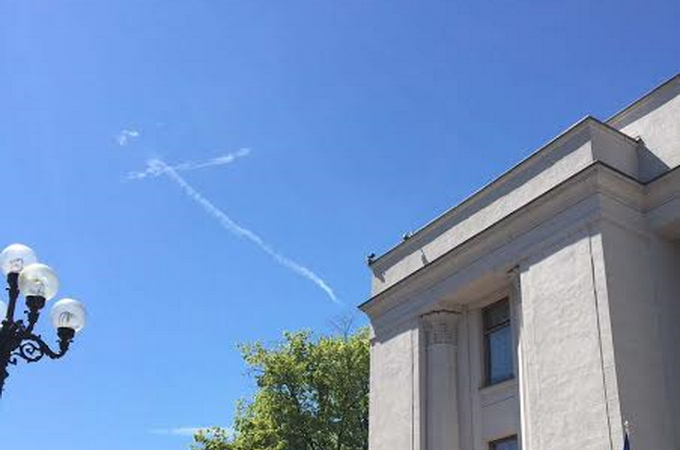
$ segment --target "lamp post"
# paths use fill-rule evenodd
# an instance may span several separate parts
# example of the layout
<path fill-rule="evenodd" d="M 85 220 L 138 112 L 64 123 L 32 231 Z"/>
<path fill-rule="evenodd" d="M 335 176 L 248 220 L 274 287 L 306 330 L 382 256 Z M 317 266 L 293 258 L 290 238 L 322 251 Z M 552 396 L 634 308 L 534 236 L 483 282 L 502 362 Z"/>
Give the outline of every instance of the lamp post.
<path fill-rule="evenodd" d="M 50 313 L 51 321 L 57 332 L 58 340 L 58 350 L 53 350 L 34 330 L 45 304 L 55 296 L 59 287 L 59 281 L 55 273 L 49 266 L 39 263 L 33 250 L 23 244 L 13 244 L 4 249 L 0 254 L 0 266 L 7 279 L 9 297 L 7 305 L 0 301 L 0 375 L 0 397 L 4 388 L 5 379 L 9 376 L 8 369 L 10 365 L 16 365 L 21 358 L 29 363 L 37 362 L 46 356 L 52 359 L 58 359 L 65 355 L 76 333 L 86 325 L 86 310 L 80 302 L 72 299 L 62 299 L 54 304 Z M 24 294 L 26 307 L 26 320 L 20 319 L 15 320 L 15 311 L 20 293 Z"/>

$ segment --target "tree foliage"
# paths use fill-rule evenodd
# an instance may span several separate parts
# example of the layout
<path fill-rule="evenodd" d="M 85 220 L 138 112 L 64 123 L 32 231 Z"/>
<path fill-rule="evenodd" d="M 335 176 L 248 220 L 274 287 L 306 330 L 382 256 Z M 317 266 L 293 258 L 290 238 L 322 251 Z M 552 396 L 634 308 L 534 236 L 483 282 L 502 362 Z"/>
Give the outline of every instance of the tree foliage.
<path fill-rule="evenodd" d="M 260 343 L 241 346 L 242 353 L 258 388 L 250 401 L 238 403 L 232 434 L 218 428 L 197 433 L 193 450 L 364 450 L 368 448 L 369 345 L 367 329 L 354 334 L 344 333 L 339 336 L 315 338 L 308 332 L 285 333 L 281 343 L 270 348 Z"/>

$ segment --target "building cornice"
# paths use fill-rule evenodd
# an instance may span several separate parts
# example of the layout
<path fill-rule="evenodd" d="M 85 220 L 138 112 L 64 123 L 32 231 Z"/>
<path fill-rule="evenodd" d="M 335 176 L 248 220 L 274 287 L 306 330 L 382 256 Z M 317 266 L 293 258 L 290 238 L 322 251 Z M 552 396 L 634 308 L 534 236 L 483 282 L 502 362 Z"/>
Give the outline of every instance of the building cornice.
<path fill-rule="evenodd" d="M 677 239 L 680 235 L 680 166 L 670 171 L 649 183 L 645 186 L 646 194 L 645 210 L 649 226 L 661 235 L 671 239 Z"/>
<path fill-rule="evenodd" d="M 565 142 L 581 133 L 588 133 L 594 128 L 610 135 L 629 145 L 638 145 L 637 141 L 629 136 L 617 130 L 611 126 L 591 116 L 587 116 L 564 131 L 526 158 L 485 186 L 468 197 L 457 205 L 437 217 L 410 235 L 408 240 L 401 242 L 371 261 L 371 269 L 375 271 L 381 271 L 396 260 L 420 247 L 441 229 L 454 220 L 460 213 L 474 207 L 474 204 L 482 201 L 516 176 L 528 169 L 535 163 L 548 156 L 553 151 L 559 148 Z"/>
<path fill-rule="evenodd" d="M 631 104 L 616 113 L 604 122 L 612 127 L 616 127 L 618 123 L 625 119 L 624 118 L 647 104 L 664 91 L 677 85 L 680 85 L 680 73 L 670 78 L 648 92 Z"/>
<path fill-rule="evenodd" d="M 417 296 L 454 272 L 488 255 L 568 210 L 596 194 L 602 194 L 624 204 L 633 210 L 641 210 L 644 206 L 644 185 L 633 178 L 599 161 L 595 161 L 591 164 L 504 218 L 477 233 L 424 266 L 414 271 L 360 305 L 360 309 L 373 318 L 383 314 Z M 600 216 L 604 213 L 599 203 L 590 208 L 584 207 L 584 211 L 571 221 L 575 222 L 588 216 L 591 220 Z M 513 260 L 505 270 L 509 269 L 519 261 Z"/>
<path fill-rule="evenodd" d="M 677 167 L 646 183 L 645 188 L 646 195 L 645 210 L 650 211 L 659 207 L 677 197 L 680 196 L 680 166 Z"/>

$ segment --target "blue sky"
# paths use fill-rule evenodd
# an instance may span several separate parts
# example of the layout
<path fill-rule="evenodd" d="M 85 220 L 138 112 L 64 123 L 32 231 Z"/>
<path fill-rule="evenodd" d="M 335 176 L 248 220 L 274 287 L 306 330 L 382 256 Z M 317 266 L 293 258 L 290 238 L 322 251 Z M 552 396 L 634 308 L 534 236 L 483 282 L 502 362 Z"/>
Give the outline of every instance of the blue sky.
<path fill-rule="evenodd" d="M 252 389 L 235 345 L 256 339 L 273 342 L 283 330 L 306 328 L 327 332 L 334 316 L 353 313 L 370 292 L 365 254 L 387 250 L 404 233 L 419 227 L 499 174 L 587 113 L 605 118 L 678 71 L 678 1 L 571 2 L 306 0 L 193 0 L 46 1 L 0 0 L 0 160 L 4 190 L 0 245 L 24 241 L 61 275 L 63 296 L 73 296 L 88 304 L 90 321 L 65 360 L 12 368 L 5 396 L 0 402 L 0 433 L 5 447 L 29 450 L 177 450 L 187 448 L 190 438 L 179 435 L 185 428 L 230 424 L 234 402 Z M 129 180 L 128 173 L 146 170 L 148 159 L 159 158 L 169 166 L 242 153 L 230 163 L 176 172 L 205 202 L 167 175 Z M 122 145 L 115 139 L 124 129 L 138 133 Z M 333 291 L 338 303 L 306 272 L 307 268 Z M 205 204 L 218 208 L 226 220 Z M 53 333 L 44 322 L 45 337 Z"/>

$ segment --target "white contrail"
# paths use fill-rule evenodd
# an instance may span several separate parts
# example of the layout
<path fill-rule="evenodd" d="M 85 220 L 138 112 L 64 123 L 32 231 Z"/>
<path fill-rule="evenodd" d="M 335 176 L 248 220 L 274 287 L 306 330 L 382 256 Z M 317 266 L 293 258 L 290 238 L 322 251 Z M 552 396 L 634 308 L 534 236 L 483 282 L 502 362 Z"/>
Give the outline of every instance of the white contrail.
<path fill-rule="evenodd" d="M 190 161 L 171 166 L 172 169 L 176 171 L 188 171 L 222 165 L 229 164 L 239 158 L 244 157 L 250 154 L 250 149 L 244 148 L 236 152 L 223 155 L 204 161 Z M 149 166 L 146 170 L 138 172 L 129 172 L 126 179 L 133 180 L 138 180 L 150 177 L 157 177 L 163 173 L 163 168 Z"/>
<path fill-rule="evenodd" d="M 245 238 L 254 244 L 280 264 L 314 283 L 328 295 L 333 302 L 340 304 L 340 303 L 330 286 L 321 278 L 309 269 L 281 254 L 276 251 L 266 243 L 263 239 L 253 232 L 239 225 L 202 195 L 180 176 L 174 167 L 169 166 L 163 161 L 159 159 L 152 159 L 147 162 L 148 168 L 146 172 L 150 172 L 156 174 L 165 174 L 172 180 L 181 187 L 184 192 L 193 200 L 201 206 L 207 213 L 217 219 L 220 224 L 224 229 L 238 237 Z"/>

